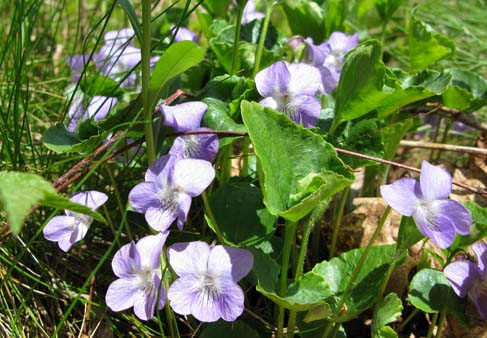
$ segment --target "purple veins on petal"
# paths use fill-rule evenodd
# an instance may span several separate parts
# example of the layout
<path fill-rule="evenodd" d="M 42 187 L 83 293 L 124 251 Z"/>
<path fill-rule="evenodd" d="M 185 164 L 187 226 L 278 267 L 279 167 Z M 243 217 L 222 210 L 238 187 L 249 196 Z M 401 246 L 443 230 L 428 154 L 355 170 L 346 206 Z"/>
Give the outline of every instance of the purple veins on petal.
<path fill-rule="evenodd" d="M 410 178 L 402 178 L 391 184 L 380 187 L 382 197 L 396 211 L 405 216 L 412 216 L 421 233 L 432 240 L 436 245 L 442 248 L 448 248 L 454 241 L 456 234 L 467 235 L 470 233 L 470 227 L 472 220 L 470 213 L 467 208 L 458 202 L 447 199 L 452 187 L 451 176 L 441 168 L 433 166 L 427 162 L 423 161 L 419 182 Z"/>
<path fill-rule="evenodd" d="M 246 250 L 219 245 L 212 247 L 203 242 L 191 242 L 189 243 L 176 243 L 168 248 L 168 256 L 170 264 L 179 277 L 170 287 L 168 291 L 168 298 L 174 311 L 183 315 L 191 314 L 197 319 L 204 322 L 214 322 L 221 318 L 226 321 L 234 321 L 242 314 L 244 307 L 244 294 L 237 282 L 251 271 L 253 263 L 253 256 Z"/>
<path fill-rule="evenodd" d="M 173 106 L 163 105 L 159 106 L 160 110 L 164 117 L 164 125 L 172 127 L 176 132 L 182 132 L 196 129 L 200 127 L 201 121 L 203 116 L 208 108 L 207 104 L 199 101 L 189 102 L 183 103 Z"/>
<path fill-rule="evenodd" d="M 47 240 L 57 242 L 60 249 L 66 252 L 77 242 L 84 238 L 93 220 L 90 216 L 81 214 L 67 210 L 65 210 L 65 216 L 55 216 L 47 223 L 43 230 L 43 234 Z M 87 206 L 94 211 L 108 200 L 108 196 L 106 194 L 96 191 L 88 191 L 74 194 L 70 199 L 73 202 Z"/>
<path fill-rule="evenodd" d="M 210 162 L 214 161 L 218 152 L 219 145 L 218 136 L 214 134 L 196 134 L 192 135 L 185 135 L 176 138 L 169 152 L 171 154 L 176 156 L 181 159 L 198 159 Z M 208 130 L 210 129 L 200 128 L 198 130 Z"/>
<path fill-rule="evenodd" d="M 107 291 L 105 299 L 108 306 L 114 311 L 121 311 L 133 307 L 135 315 L 142 320 L 149 320 L 153 318 L 157 303 L 160 309 L 164 306 L 166 297 L 164 288 L 161 282 L 161 277 L 160 258 L 163 246 L 169 233 L 160 233 L 156 235 L 147 236 L 141 239 L 135 244 L 133 241 L 125 245 L 116 253 L 112 262 L 112 267 L 116 275 L 120 278 L 111 283 Z"/>

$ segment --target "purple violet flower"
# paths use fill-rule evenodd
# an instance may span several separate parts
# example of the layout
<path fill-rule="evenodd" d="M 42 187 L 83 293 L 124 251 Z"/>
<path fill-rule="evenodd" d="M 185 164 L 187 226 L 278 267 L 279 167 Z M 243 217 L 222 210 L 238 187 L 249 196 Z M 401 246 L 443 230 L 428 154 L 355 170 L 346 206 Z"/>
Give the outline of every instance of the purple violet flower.
<path fill-rule="evenodd" d="M 265 14 L 260 12 L 256 12 L 256 7 L 255 0 L 248 0 L 247 4 L 245 5 L 242 17 L 242 22 L 241 20 L 242 25 L 252 22 L 252 21 L 260 19 L 265 17 Z"/>
<path fill-rule="evenodd" d="M 275 109 L 284 113 L 297 123 L 302 123 L 305 128 L 310 128 L 316 126 L 321 110 L 321 103 L 315 96 L 321 85 L 321 77 L 319 72 L 315 67 L 302 63 L 298 63 L 288 64 L 282 61 L 278 61 L 269 67 L 262 70 L 255 77 L 255 82 L 257 90 L 261 96 L 266 97 L 260 101 L 261 105 Z"/>
<path fill-rule="evenodd" d="M 329 95 L 337 87 L 338 83 L 345 59 L 345 54 L 358 45 L 358 35 L 357 33 L 351 36 L 349 36 L 341 32 L 333 32 L 327 41 L 318 46 L 314 44 L 310 37 L 305 40 L 308 46 L 308 62 L 318 68 L 321 74 L 322 84 L 322 88 L 319 89 L 324 93 Z"/>
<path fill-rule="evenodd" d="M 198 159 L 210 162 L 214 161 L 218 152 L 219 144 L 218 136 L 214 134 L 197 134 L 193 135 L 185 135 L 176 138 L 169 152 L 171 154 L 176 156 L 181 159 Z M 199 128 L 195 130 L 211 130 L 207 128 Z"/>
<path fill-rule="evenodd" d="M 450 174 L 441 168 L 430 164 L 426 161 L 422 161 L 420 177 L 419 182 L 411 178 L 402 178 L 391 184 L 380 186 L 381 195 L 392 208 L 404 216 L 412 216 L 420 232 L 425 236 L 430 238 L 439 248 L 448 248 L 453 242 L 456 234 L 467 235 L 470 233 L 470 226 L 472 219 L 469 211 L 461 203 L 447 199 L 452 189 L 452 180 Z"/>
<path fill-rule="evenodd" d="M 65 216 L 55 216 L 47 223 L 43 230 L 43 234 L 47 240 L 58 242 L 60 249 L 66 252 L 77 242 L 84 238 L 93 220 L 90 216 L 85 215 L 66 210 L 65 211 Z M 87 206 L 94 211 L 108 200 L 108 196 L 106 194 L 96 191 L 88 191 L 74 194 L 70 199 L 70 201 Z"/>
<path fill-rule="evenodd" d="M 207 104 L 203 102 L 197 101 L 192 102 L 188 102 L 179 104 L 172 106 L 164 105 L 160 105 L 159 108 L 162 113 L 164 117 L 164 125 L 168 126 L 173 128 L 175 132 L 181 132 L 193 130 L 199 128 L 201 123 L 202 118 L 208 108 Z"/>
<path fill-rule="evenodd" d="M 177 33 L 175 35 L 174 39 L 176 42 L 187 41 L 192 41 L 196 43 L 198 42 L 198 38 L 196 34 L 187 28 L 183 27 L 179 27 L 179 30 L 176 26 L 172 27 L 173 33 L 177 29 Z"/>
<path fill-rule="evenodd" d="M 77 54 L 70 57 L 67 59 L 67 63 L 70 68 L 73 75 L 72 76 L 72 81 L 73 83 L 77 83 L 82 74 L 83 70 L 87 64 L 89 59 L 89 55 L 85 54 Z"/>
<path fill-rule="evenodd" d="M 483 242 L 477 242 L 471 245 L 477 260 L 476 264 L 468 259 L 461 259 L 447 265 L 444 269 L 444 273 L 448 281 L 457 295 L 462 298 L 468 295 L 476 306 L 478 311 L 483 319 L 487 321 L 487 273 L 486 269 L 487 263 L 487 244 Z"/>
<path fill-rule="evenodd" d="M 133 307 L 135 315 L 142 320 L 149 320 L 153 318 L 157 302 L 159 302 L 158 308 L 163 309 L 166 299 L 165 290 L 161 281 L 161 255 L 164 243 L 169 233 L 167 232 L 144 237 L 135 244 L 133 241 L 121 247 L 115 255 L 112 261 L 112 268 L 115 274 L 119 278 L 109 285 L 106 295 L 106 304 L 114 311 L 121 311 Z"/>
<path fill-rule="evenodd" d="M 221 318 L 226 321 L 235 321 L 242 313 L 244 309 L 244 293 L 237 283 L 250 272 L 253 265 L 253 257 L 250 251 L 221 245 L 210 247 L 206 242 L 175 243 L 167 249 L 168 258 L 171 266 L 180 278 L 173 282 L 168 291 L 168 299 L 173 310 L 177 313 L 183 315 L 191 314 L 197 319 L 203 322 L 214 322 Z"/>
<path fill-rule="evenodd" d="M 87 119 L 91 118 L 97 122 L 102 120 L 107 117 L 110 110 L 116 105 L 118 101 L 116 97 L 95 96 L 89 101 L 86 107 L 85 107 L 83 95 L 79 95 L 73 99 L 70 106 L 68 110 L 69 123 L 67 129 L 72 132 L 75 131 L 79 123 Z"/>
<path fill-rule="evenodd" d="M 192 159 L 179 159 L 173 155 L 165 155 L 155 161 L 145 174 L 145 182 L 140 183 L 133 188 L 129 194 L 129 200 L 134 210 L 141 213 L 145 213 L 145 218 L 149 225 L 156 230 L 164 232 L 169 228 L 173 221 L 177 219 L 177 226 L 181 230 L 186 219 L 192 202 L 192 198 L 201 194 L 209 185 L 215 177 L 215 171 L 210 162 L 202 160 Z"/>

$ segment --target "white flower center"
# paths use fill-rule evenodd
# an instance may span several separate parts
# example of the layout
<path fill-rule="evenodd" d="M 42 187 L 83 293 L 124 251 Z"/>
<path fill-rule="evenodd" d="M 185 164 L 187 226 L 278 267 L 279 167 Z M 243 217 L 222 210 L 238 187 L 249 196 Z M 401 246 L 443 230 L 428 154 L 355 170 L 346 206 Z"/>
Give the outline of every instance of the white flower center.
<path fill-rule="evenodd" d="M 162 208 L 172 213 L 176 213 L 178 208 L 179 196 L 180 191 L 176 188 L 172 188 L 167 185 L 166 186 L 166 187 L 159 192 L 159 200 Z"/>
<path fill-rule="evenodd" d="M 439 213 L 439 205 L 438 201 L 432 200 L 434 201 L 421 201 L 418 206 L 419 212 L 422 213 L 425 218 L 430 226 L 434 231 L 439 231 L 438 221 L 438 217 L 437 216 Z"/>
<path fill-rule="evenodd" d="M 292 96 L 288 95 L 285 95 L 280 97 L 275 101 L 279 104 L 278 105 L 277 110 L 282 112 L 290 117 L 292 120 L 296 121 L 297 119 L 298 112 L 298 108 L 293 102 Z"/>
<path fill-rule="evenodd" d="M 192 158 L 196 157 L 197 154 L 199 149 L 199 138 L 195 135 L 188 135 L 183 137 L 184 138 L 183 158 Z"/>
<path fill-rule="evenodd" d="M 197 288 L 202 294 L 203 298 L 204 298 L 212 302 L 213 301 L 218 297 L 220 296 L 221 292 L 218 278 L 209 274 L 205 274 L 199 277 L 199 284 Z"/>

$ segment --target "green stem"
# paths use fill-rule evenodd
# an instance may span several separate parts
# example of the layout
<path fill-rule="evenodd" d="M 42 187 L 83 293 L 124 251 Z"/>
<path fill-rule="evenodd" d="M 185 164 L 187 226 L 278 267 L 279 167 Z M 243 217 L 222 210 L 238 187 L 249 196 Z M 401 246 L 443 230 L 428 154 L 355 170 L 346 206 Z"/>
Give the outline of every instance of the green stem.
<path fill-rule="evenodd" d="M 350 190 L 349 186 L 343 190 L 343 191 L 340 198 L 340 202 L 338 210 L 335 219 L 335 223 L 333 229 L 331 246 L 329 255 L 330 259 L 334 257 L 336 249 L 336 243 L 340 226 L 342 221 L 344 210 L 348 197 Z"/>
<path fill-rule="evenodd" d="M 241 176 L 246 177 L 250 175 L 249 168 L 249 155 L 250 139 L 246 136 L 243 140 L 242 159 L 242 163 Z"/>
<path fill-rule="evenodd" d="M 149 166 L 155 161 L 156 155 L 155 146 L 152 123 L 152 104 L 150 94 L 150 68 L 151 46 L 151 0 L 142 0 L 142 39 L 141 43 L 142 63 L 142 94 L 144 117 L 144 127 L 146 143 L 146 150 Z"/>
<path fill-rule="evenodd" d="M 339 303 L 337 304 L 336 309 L 332 316 L 332 318 L 336 317 L 341 310 L 343 306 L 347 300 L 352 290 L 355 281 L 373 245 L 375 241 L 379 235 L 382 228 L 391 210 L 392 209 L 388 206 L 384 212 L 372 236 L 362 254 L 357 264 L 357 265 L 353 271 L 347 286 L 341 298 Z"/>
<path fill-rule="evenodd" d="M 433 318 L 432 318 L 431 322 L 426 338 L 431 338 L 433 334 L 434 329 L 436 325 L 436 323 L 438 319 L 438 312 L 437 312 L 433 314 Z"/>
<path fill-rule="evenodd" d="M 403 321 L 399 326 L 397 330 L 397 332 L 401 332 L 404 328 L 411 320 L 419 311 L 419 309 L 415 308 L 414 308 L 412 312 L 409 314 L 407 318 L 403 320 Z"/>
<path fill-rule="evenodd" d="M 443 131 L 441 143 L 446 143 L 448 135 L 451 125 L 451 120 L 449 119 L 447 119 L 445 125 L 445 127 Z M 436 161 L 439 161 L 441 156 L 441 152 L 439 149 L 436 155 Z"/>
<path fill-rule="evenodd" d="M 272 0 L 268 0 L 265 16 L 264 20 L 261 34 L 259 40 L 256 52 L 255 59 L 253 74 L 253 78 L 258 73 L 260 69 L 260 65 L 264 47 L 265 40 L 271 17 L 272 11 L 274 5 L 274 1 Z"/>
<path fill-rule="evenodd" d="M 433 143 L 436 143 L 438 137 L 439 131 L 440 133 L 440 128 L 443 117 L 441 116 L 439 116 L 438 123 L 436 127 L 435 133 L 432 140 Z M 432 148 L 430 155 L 429 162 L 433 162 L 433 159 L 435 154 L 435 150 L 433 149 Z"/>
<path fill-rule="evenodd" d="M 228 182 L 230 180 L 232 167 L 233 147 L 233 143 L 230 144 L 226 146 L 220 151 L 221 155 L 219 155 L 220 171 L 220 175 L 219 180 L 221 184 Z"/>
<path fill-rule="evenodd" d="M 279 292 L 279 296 L 284 296 L 287 289 L 287 285 L 289 265 L 293 240 L 294 239 L 297 227 L 297 222 L 290 222 L 286 220 L 285 230 L 285 234 L 283 248 L 283 253 L 281 265 L 280 285 Z M 284 308 L 281 306 L 279 306 L 278 324 L 278 328 L 277 337 L 282 337 L 283 333 L 284 323 Z"/>
<path fill-rule="evenodd" d="M 220 230 L 213 213 L 208 199 L 206 191 L 205 190 L 202 194 L 203 203 L 204 203 L 205 212 L 208 216 L 210 219 L 212 223 L 212 228 L 214 231 L 216 235 L 218 240 L 221 244 L 225 244 L 225 242 L 222 235 Z"/>
<path fill-rule="evenodd" d="M 232 60 L 232 75 L 236 74 L 238 69 L 237 70 L 238 65 L 239 55 L 239 45 L 241 29 L 241 22 L 243 15 L 244 8 L 247 1 L 237 1 L 237 17 L 235 34 L 234 39 L 234 44 Z"/>
<path fill-rule="evenodd" d="M 303 228 L 302 239 L 297 260 L 295 276 L 294 280 L 296 281 L 302 276 L 304 268 L 304 264 L 306 256 L 307 248 L 311 232 L 316 222 L 321 218 L 327 207 L 329 202 L 328 200 L 322 200 L 312 212 Z M 291 310 L 289 315 L 288 324 L 288 337 L 293 337 L 296 320 L 296 311 Z"/>
<path fill-rule="evenodd" d="M 439 320 L 437 326 L 437 333 L 435 337 L 436 338 L 441 338 L 442 336 L 443 331 L 442 329 L 446 320 L 446 311 L 442 311 L 440 314 Z"/>

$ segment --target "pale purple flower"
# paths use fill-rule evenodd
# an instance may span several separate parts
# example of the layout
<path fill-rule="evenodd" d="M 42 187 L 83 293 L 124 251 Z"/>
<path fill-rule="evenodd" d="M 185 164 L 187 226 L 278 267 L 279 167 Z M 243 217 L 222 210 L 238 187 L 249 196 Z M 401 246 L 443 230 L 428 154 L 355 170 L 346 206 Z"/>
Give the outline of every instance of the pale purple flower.
<path fill-rule="evenodd" d="M 470 260 L 462 259 L 456 261 L 446 266 L 444 270 L 444 273 L 448 281 L 457 295 L 462 298 L 468 295 L 476 306 L 478 311 L 483 319 L 487 321 L 487 273 L 486 269 L 487 265 L 487 244 L 483 242 L 475 242 L 472 246 L 477 262 L 476 264 Z"/>
<path fill-rule="evenodd" d="M 327 41 L 319 45 L 314 45 L 312 40 L 308 37 L 305 41 L 308 46 L 308 62 L 318 68 L 321 73 L 322 83 L 321 91 L 326 94 L 330 94 L 337 87 L 338 83 L 345 59 L 345 54 L 354 48 L 358 45 L 358 35 L 357 33 L 351 36 L 349 36 L 341 32 L 333 32 Z"/>
<path fill-rule="evenodd" d="M 67 59 L 67 63 L 71 70 L 72 74 L 72 81 L 73 83 L 77 83 L 82 74 L 83 70 L 87 64 L 89 59 L 89 55 L 85 54 L 77 54 L 70 57 Z"/>
<path fill-rule="evenodd" d="M 164 125 L 169 126 L 173 128 L 175 132 L 182 132 L 196 129 L 200 127 L 201 121 L 203 116 L 209 107 L 204 102 L 198 101 L 192 102 L 187 102 L 179 104 L 172 106 L 164 105 L 160 105 L 159 108 L 163 115 L 164 119 Z"/>
<path fill-rule="evenodd" d="M 215 160 L 219 147 L 219 143 L 217 135 L 213 134 L 196 134 L 192 135 L 186 135 L 177 137 L 174 141 L 169 153 L 176 156 L 181 159 L 198 159 L 212 162 Z M 210 130 L 206 128 L 198 128 L 199 131 Z"/>
<path fill-rule="evenodd" d="M 203 322 L 214 322 L 221 318 L 226 321 L 235 321 L 242 313 L 244 309 L 244 293 L 237 283 L 250 272 L 253 265 L 253 257 L 250 251 L 221 245 L 210 247 L 206 242 L 176 243 L 169 247 L 167 252 L 170 265 L 180 278 L 173 282 L 168 291 L 168 297 L 172 309 L 177 313 L 183 315 L 192 315 L 197 319 Z"/>
<path fill-rule="evenodd" d="M 256 11 L 256 7 L 255 0 L 248 0 L 247 4 L 245 5 L 242 17 L 242 19 L 241 23 L 244 24 L 250 23 L 252 21 L 260 19 L 265 17 L 265 13 L 258 12 Z"/>
<path fill-rule="evenodd" d="M 319 71 L 315 67 L 302 63 L 296 63 L 288 64 L 282 61 L 278 61 L 269 67 L 262 70 L 255 77 L 255 82 L 257 90 L 261 96 L 266 97 L 260 101 L 261 105 L 275 109 L 284 113 L 297 123 L 302 123 L 305 128 L 309 128 L 314 127 L 317 123 L 321 109 L 321 103 L 315 96 L 321 85 L 321 77 Z"/>
<path fill-rule="evenodd" d="M 69 123 L 67 129 L 72 132 L 75 131 L 80 122 L 90 118 L 97 122 L 107 117 L 111 109 L 116 105 L 118 101 L 116 97 L 94 96 L 85 107 L 83 95 L 77 95 L 73 100 L 68 110 Z"/>
<path fill-rule="evenodd" d="M 155 161 L 146 173 L 145 178 L 145 182 L 140 183 L 133 188 L 129 194 L 129 199 L 131 204 L 135 211 L 145 213 L 145 218 L 149 225 L 156 230 L 164 232 L 169 228 L 173 221 L 177 220 L 177 226 L 181 230 L 186 219 L 192 202 L 192 198 L 201 194 L 209 185 L 215 177 L 215 171 L 210 162 L 202 160 L 192 159 L 179 159 L 173 155 L 165 155 Z"/>
<path fill-rule="evenodd" d="M 175 33 L 174 39 L 176 42 L 187 41 L 192 41 L 196 43 L 198 42 L 198 38 L 196 34 L 187 28 L 183 27 L 179 27 L 178 30 L 177 27 L 172 27 L 173 32 L 177 29 L 176 35 Z"/>
<path fill-rule="evenodd" d="M 448 248 L 453 242 L 456 234 L 467 235 L 470 233 L 470 226 L 472 219 L 469 211 L 461 203 L 447 199 L 452 189 L 452 180 L 450 174 L 441 168 L 430 164 L 426 161 L 422 161 L 420 178 L 419 182 L 411 178 L 403 178 L 398 180 L 392 184 L 380 186 L 381 195 L 392 208 L 404 216 L 412 216 L 421 233 L 425 236 L 430 238 L 435 244 L 441 248 Z"/>
<path fill-rule="evenodd" d="M 164 243 L 169 233 L 168 232 L 144 237 L 135 244 L 133 241 L 121 247 L 115 255 L 112 261 L 112 268 L 115 274 L 119 278 L 109 285 L 106 295 L 106 304 L 114 311 L 121 311 L 133 307 L 135 315 L 142 320 L 149 320 L 153 318 L 157 302 L 159 310 L 163 308 L 166 300 L 166 293 L 161 280 L 161 255 Z"/>
<path fill-rule="evenodd" d="M 65 216 L 55 216 L 47 223 L 43 230 L 43 234 L 47 240 L 58 242 L 60 249 L 66 252 L 77 242 L 84 238 L 93 220 L 92 217 L 67 210 L 65 210 Z M 94 211 L 108 200 L 108 196 L 106 194 L 96 191 L 88 191 L 74 194 L 70 199 L 70 201 L 87 206 Z"/>

